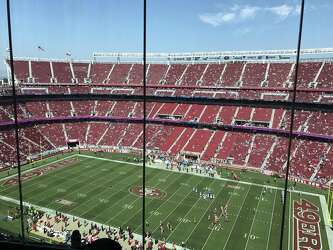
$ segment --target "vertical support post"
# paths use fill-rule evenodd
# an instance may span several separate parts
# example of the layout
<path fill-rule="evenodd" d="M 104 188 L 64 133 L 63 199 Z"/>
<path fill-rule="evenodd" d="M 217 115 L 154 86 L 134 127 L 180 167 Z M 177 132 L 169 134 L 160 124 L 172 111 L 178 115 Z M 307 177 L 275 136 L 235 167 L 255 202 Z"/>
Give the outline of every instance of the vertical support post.
<path fill-rule="evenodd" d="M 147 1 L 143 0 L 143 77 L 143 129 L 143 161 L 142 182 L 143 191 L 142 208 L 142 239 L 143 249 L 145 249 L 145 235 L 146 231 L 145 227 L 146 223 L 145 218 L 145 198 L 146 170 L 146 66 L 147 68 L 146 61 L 146 14 L 147 16 L 146 9 Z"/>
<path fill-rule="evenodd" d="M 7 0 L 7 6 L 6 4 L 7 12 L 7 19 L 8 31 L 9 49 L 10 69 L 13 100 L 13 111 L 15 127 L 14 126 L 15 132 L 16 155 L 17 161 L 18 177 L 19 197 L 20 205 L 21 227 L 21 234 L 23 241 L 25 238 L 24 220 L 23 205 L 22 189 L 21 174 L 21 163 L 20 159 L 19 138 L 18 120 L 17 113 L 17 100 L 15 83 L 14 78 L 14 67 L 13 56 L 12 35 L 11 25 L 10 6 L 10 0 Z"/>
<path fill-rule="evenodd" d="M 278 249 L 282 250 L 283 248 L 284 232 L 284 228 L 286 216 L 286 209 L 288 198 L 288 188 L 289 174 L 291 158 L 291 152 L 293 137 L 293 128 L 295 116 L 295 106 L 297 90 L 298 74 L 300 56 L 301 42 L 303 25 L 304 3 L 305 0 L 301 0 L 301 7 L 298 38 L 297 51 L 295 68 L 294 82 L 292 96 L 292 100 L 291 115 L 289 131 L 288 141 L 287 162 L 285 180 L 284 191 L 285 195 L 283 201 L 282 220 L 281 224 L 280 237 L 280 248 Z M 290 235 L 290 232 L 288 232 L 288 235 Z"/>

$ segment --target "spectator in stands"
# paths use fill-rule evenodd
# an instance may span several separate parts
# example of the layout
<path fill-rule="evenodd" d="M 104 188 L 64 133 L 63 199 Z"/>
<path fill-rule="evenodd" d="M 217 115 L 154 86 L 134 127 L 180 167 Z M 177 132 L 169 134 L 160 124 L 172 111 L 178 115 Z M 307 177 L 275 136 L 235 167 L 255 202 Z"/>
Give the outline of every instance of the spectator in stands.
<path fill-rule="evenodd" d="M 111 239 L 105 238 L 101 239 L 99 239 L 90 244 L 89 244 L 83 249 L 105 250 L 120 250 L 122 249 L 121 245 L 117 242 Z"/>
<path fill-rule="evenodd" d="M 74 230 L 71 236 L 71 248 L 78 249 L 82 248 L 81 247 L 81 235 L 79 231 L 80 230 Z"/>

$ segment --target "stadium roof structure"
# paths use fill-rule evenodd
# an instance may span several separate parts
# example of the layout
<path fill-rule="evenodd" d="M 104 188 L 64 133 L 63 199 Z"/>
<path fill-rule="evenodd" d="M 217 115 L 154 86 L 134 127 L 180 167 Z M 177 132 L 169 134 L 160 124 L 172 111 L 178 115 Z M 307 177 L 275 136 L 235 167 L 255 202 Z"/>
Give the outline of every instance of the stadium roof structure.
<path fill-rule="evenodd" d="M 297 53 L 296 49 L 284 49 L 280 50 L 263 50 L 243 51 L 197 52 L 190 52 L 172 53 L 158 52 L 146 53 L 147 63 L 187 63 L 191 62 L 196 63 L 223 62 L 245 61 L 250 62 L 287 62 L 294 61 Z M 67 61 L 82 62 L 97 62 L 99 61 L 124 63 L 129 62 L 143 63 L 143 52 L 94 52 L 92 55 L 92 59 L 84 59 L 86 60 L 76 59 L 70 55 L 65 58 L 55 58 L 19 57 L 15 57 L 14 60 L 52 61 L 57 62 Z M 333 61 L 333 48 L 312 48 L 301 50 L 301 61 Z M 9 60 L 8 56 L 4 59 Z"/>
<path fill-rule="evenodd" d="M 240 61 L 250 61 L 289 60 L 295 58 L 297 54 L 297 49 L 284 49 L 282 50 L 265 50 L 243 51 L 231 51 L 209 52 L 195 52 L 173 53 L 147 53 L 146 56 L 148 61 L 170 61 L 174 62 L 195 61 Z M 120 60 L 125 58 L 125 61 L 138 60 L 142 59 L 144 53 L 128 52 L 94 52 L 92 56 L 96 61 L 96 59 L 107 58 Z M 313 48 L 311 49 L 305 49 L 301 50 L 301 55 L 307 57 L 311 57 L 314 55 L 321 57 L 326 57 L 333 53 L 333 48 Z"/>

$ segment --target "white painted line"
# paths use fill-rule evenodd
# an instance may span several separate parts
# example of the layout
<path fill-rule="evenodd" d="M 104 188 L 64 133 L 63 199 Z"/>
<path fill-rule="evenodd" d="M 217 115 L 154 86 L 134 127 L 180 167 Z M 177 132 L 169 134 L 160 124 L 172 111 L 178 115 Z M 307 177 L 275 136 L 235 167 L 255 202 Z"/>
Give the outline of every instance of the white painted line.
<path fill-rule="evenodd" d="M 250 237 L 253 227 L 255 220 L 258 210 L 262 195 L 263 191 L 264 190 L 261 190 L 261 194 L 260 194 L 258 203 L 256 209 L 255 214 L 253 218 L 252 224 L 251 225 L 249 234 L 246 242 L 245 249 L 246 250 L 247 248 Z"/>
<path fill-rule="evenodd" d="M 109 159 L 105 158 L 103 158 L 92 156 L 81 154 L 76 154 L 76 156 L 78 156 L 88 158 L 102 160 L 104 161 L 108 161 L 112 162 L 125 164 L 137 166 L 143 166 L 143 164 L 134 163 L 122 161 Z"/>
<path fill-rule="evenodd" d="M 286 249 L 290 250 L 290 241 L 291 235 L 293 235 L 290 229 L 290 222 L 293 217 L 292 216 L 291 209 L 292 197 L 292 193 L 290 193 L 289 202 L 289 210 L 288 225 L 288 248 Z"/>
<path fill-rule="evenodd" d="M 325 225 L 325 229 L 327 236 L 327 238 L 329 246 L 329 250 L 333 250 L 333 232 L 331 229 L 332 224 L 330 222 L 327 217 L 328 214 L 329 216 L 329 210 L 327 205 L 326 198 L 325 196 L 321 195 L 319 198 L 320 200 L 322 211 L 324 219 Z"/>
<path fill-rule="evenodd" d="M 276 189 L 274 197 L 273 206 L 271 213 L 271 220 L 269 229 L 269 233 L 266 247 L 266 250 L 268 250 L 270 237 L 272 225 L 274 213 L 276 198 L 277 194 L 277 190 Z"/>

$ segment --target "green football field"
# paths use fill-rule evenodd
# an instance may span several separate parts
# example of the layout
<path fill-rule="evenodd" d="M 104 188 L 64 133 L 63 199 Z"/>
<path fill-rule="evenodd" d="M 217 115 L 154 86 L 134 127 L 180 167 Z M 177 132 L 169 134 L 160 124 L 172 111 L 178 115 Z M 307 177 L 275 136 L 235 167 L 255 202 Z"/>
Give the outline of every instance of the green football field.
<path fill-rule="evenodd" d="M 184 241 L 188 249 L 224 249 L 229 250 L 250 249 L 279 249 L 282 209 L 281 188 L 246 182 L 238 182 L 226 179 L 218 179 L 147 167 L 146 172 L 146 182 L 147 192 L 153 195 L 146 197 L 146 218 L 147 226 L 146 230 L 152 232 L 153 237 L 175 243 L 179 245 Z M 26 202 L 108 225 L 116 227 L 131 227 L 136 233 L 141 234 L 142 212 L 142 197 L 134 190 L 139 190 L 142 183 L 142 168 L 130 158 L 125 158 L 118 155 L 103 158 L 75 154 L 63 157 L 74 160 L 64 166 L 50 170 L 23 182 L 23 197 Z M 295 241 L 303 235 L 298 231 L 299 219 L 295 219 L 295 212 L 309 212 L 317 214 L 319 218 L 317 234 L 322 249 L 329 249 L 328 240 L 320 195 L 303 192 L 290 192 L 287 206 L 283 249 L 297 249 Z M 9 178 L 1 183 L 0 192 L 2 196 L 18 199 L 17 184 L 8 184 Z M 221 216 L 214 226 L 211 221 L 215 210 L 219 211 L 220 206 L 228 205 L 228 220 Z M 214 193 L 215 198 L 209 199 L 200 198 L 199 192 L 204 192 L 208 188 Z M 159 226 L 161 222 L 165 225 L 169 223 L 174 227 L 172 231 L 167 229 L 161 234 Z M 0 213 L 4 214 L 6 210 L 5 206 L 12 205 L 1 201 Z M 70 205 L 59 204 L 58 199 L 69 201 Z M 4 222 L 1 222 L 0 227 L 11 227 Z M 48 164 L 39 166 L 39 170 L 46 168 Z M 198 192 L 194 192 L 192 188 L 196 188 Z M 297 203 L 301 208 L 297 211 Z M 56 160 L 61 163 L 63 159 Z M 310 209 L 308 204 L 313 205 Z"/>

